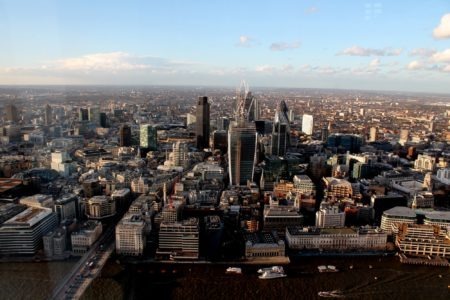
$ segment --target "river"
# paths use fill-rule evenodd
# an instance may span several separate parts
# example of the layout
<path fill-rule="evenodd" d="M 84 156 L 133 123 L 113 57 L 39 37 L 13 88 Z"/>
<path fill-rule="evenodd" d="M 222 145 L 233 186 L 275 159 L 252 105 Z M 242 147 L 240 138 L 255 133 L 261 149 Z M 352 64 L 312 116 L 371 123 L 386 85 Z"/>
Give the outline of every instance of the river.
<path fill-rule="evenodd" d="M 345 299 L 450 299 L 450 273 L 449 268 L 405 265 L 400 264 L 397 257 L 344 257 L 338 258 L 302 257 L 285 267 L 288 278 L 269 280 L 259 280 L 256 273 L 257 267 L 242 265 L 244 275 L 228 275 L 224 273 L 227 265 L 163 265 L 159 264 L 143 265 L 119 265 L 112 260 L 108 262 L 102 276 L 94 281 L 83 296 L 83 300 L 98 299 L 268 299 L 318 299 L 318 291 L 341 290 Z M 317 265 L 332 264 L 341 270 L 337 273 L 318 273 Z"/>

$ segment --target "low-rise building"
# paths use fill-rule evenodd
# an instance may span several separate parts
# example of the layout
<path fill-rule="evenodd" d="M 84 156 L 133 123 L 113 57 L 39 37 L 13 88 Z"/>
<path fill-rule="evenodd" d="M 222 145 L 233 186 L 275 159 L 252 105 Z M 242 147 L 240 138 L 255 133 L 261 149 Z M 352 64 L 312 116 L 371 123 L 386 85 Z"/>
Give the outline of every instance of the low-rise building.
<path fill-rule="evenodd" d="M 86 203 L 86 215 L 91 219 L 100 219 L 109 217 L 115 215 L 116 209 L 115 200 L 109 197 L 103 195 L 101 196 L 95 196 L 89 199 Z"/>
<path fill-rule="evenodd" d="M 395 233 L 393 230 L 393 225 L 404 223 L 414 224 L 417 223 L 417 219 L 416 214 L 414 211 L 407 207 L 398 206 L 385 211 L 384 212 L 381 218 L 381 227 L 387 234 L 391 234 Z"/>
<path fill-rule="evenodd" d="M 100 236 L 102 232 L 102 223 L 98 221 L 94 220 L 89 220 L 83 224 L 81 228 L 77 231 L 72 233 L 71 237 L 72 249 L 72 255 L 82 255 L 89 250 L 92 245 Z"/>
<path fill-rule="evenodd" d="M 286 230 L 286 241 L 289 248 L 297 250 L 317 250 L 332 251 L 379 250 L 385 250 L 387 239 L 387 233 L 378 228 L 367 227 L 353 228 L 328 228 L 306 227 L 288 227 Z"/>
<path fill-rule="evenodd" d="M 245 258 L 258 257 L 268 257 L 285 256 L 285 244 L 283 240 L 279 238 L 275 232 L 263 232 L 259 233 L 249 233 L 245 235 Z"/>
<path fill-rule="evenodd" d="M 403 223 L 398 228 L 398 233 L 396 239 L 396 245 L 403 253 L 411 255 L 430 256 L 450 257 L 450 235 L 447 230 L 435 225 L 425 225 L 409 224 Z"/>
<path fill-rule="evenodd" d="M 181 222 L 167 223 L 163 222 L 160 224 L 159 241 L 159 246 L 157 250 L 157 254 L 162 255 L 171 255 L 175 258 L 186 259 L 198 259 L 199 253 L 199 226 L 198 219 L 193 218 Z"/>
<path fill-rule="evenodd" d="M 341 212 L 338 205 L 325 202 L 322 202 L 319 211 L 316 212 L 316 227 L 343 227 L 345 224 L 345 212 Z"/>

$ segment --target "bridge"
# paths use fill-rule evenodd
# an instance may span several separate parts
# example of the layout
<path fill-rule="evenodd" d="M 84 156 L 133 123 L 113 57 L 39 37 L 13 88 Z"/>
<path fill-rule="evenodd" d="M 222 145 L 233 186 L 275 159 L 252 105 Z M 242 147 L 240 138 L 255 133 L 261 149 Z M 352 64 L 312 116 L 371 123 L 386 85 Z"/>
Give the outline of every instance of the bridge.
<path fill-rule="evenodd" d="M 53 291 L 53 292 L 49 299 L 60 300 L 64 299 L 66 300 L 79 299 L 94 279 L 100 274 L 103 267 L 114 250 L 115 248 L 114 238 L 115 226 L 111 225 L 91 247 L 79 260 L 72 269 L 60 282 Z"/>

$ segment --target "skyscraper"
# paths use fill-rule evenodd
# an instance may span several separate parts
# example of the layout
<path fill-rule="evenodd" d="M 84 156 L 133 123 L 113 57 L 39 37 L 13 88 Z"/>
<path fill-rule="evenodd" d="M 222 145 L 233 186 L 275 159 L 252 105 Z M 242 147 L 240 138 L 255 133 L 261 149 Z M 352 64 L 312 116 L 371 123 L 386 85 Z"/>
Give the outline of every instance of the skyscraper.
<path fill-rule="evenodd" d="M 313 116 L 308 114 L 304 114 L 303 116 L 302 125 L 302 131 L 306 134 L 308 135 L 312 135 L 313 133 Z"/>
<path fill-rule="evenodd" d="M 50 105 L 48 103 L 45 107 L 44 122 L 44 124 L 48 126 L 49 125 L 52 123 L 52 109 Z"/>
<path fill-rule="evenodd" d="M 79 121 L 88 121 L 89 119 L 88 109 L 84 108 L 79 108 Z"/>
<path fill-rule="evenodd" d="M 228 153 L 229 167 L 230 185 L 243 185 L 247 184 L 247 180 L 253 180 L 254 168 L 254 163 L 256 155 L 257 136 L 255 124 L 248 121 L 245 109 L 246 99 L 249 98 L 249 94 L 248 87 L 244 86 L 244 90 L 242 89 L 243 85 L 242 84 L 237 96 L 236 120 L 230 127 L 228 133 Z"/>
<path fill-rule="evenodd" d="M 287 147 L 290 145 L 290 128 L 288 114 L 289 111 L 285 102 L 284 101 L 280 101 L 277 106 L 273 126 L 271 142 L 271 154 L 274 155 L 283 156 L 286 152 Z"/>
<path fill-rule="evenodd" d="M 19 120 L 18 111 L 16 106 L 12 104 L 9 104 L 5 106 L 5 113 L 6 121 L 10 121 L 14 123 L 17 123 Z"/>
<path fill-rule="evenodd" d="M 196 130 L 197 148 L 200 149 L 209 148 L 210 124 L 210 105 L 206 96 L 202 96 L 204 97 L 199 97 L 197 104 L 196 117 Z"/>
<path fill-rule="evenodd" d="M 157 131 L 155 127 L 151 125 L 147 124 L 142 124 L 140 127 L 140 147 L 146 149 L 153 151 L 157 150 Z"/>
<path fill-rule="evenodd" d="M 245 81 L 242 81 L 240 86 L 237 92 L 238 96 L 237 96 L 235 105 L 236 113 L 242 113 L 246 121 L 251 122 L 259 120 L 259 104 L 257 98 L 255 98 L 249 90 L 249 88 Z M 241 108 L 242 112 L 238 112 Z M 242 101 L 243 105 L 240 104 Z"/>
<path fill-rule="evenodd" d="M 371 127 L 370 129 L 370 133 L 369 142 L 373 142 L 377 140 L 377 128 L 375 127 Z"/>
<path fill-rule="evenodd" d="M 131 128 L 127 125 L 125 124 L 121 126 L 119 130 L 119 136 L 120 140 L 119 142 L 121 147 L 127 147 L 131 146 Z"/>

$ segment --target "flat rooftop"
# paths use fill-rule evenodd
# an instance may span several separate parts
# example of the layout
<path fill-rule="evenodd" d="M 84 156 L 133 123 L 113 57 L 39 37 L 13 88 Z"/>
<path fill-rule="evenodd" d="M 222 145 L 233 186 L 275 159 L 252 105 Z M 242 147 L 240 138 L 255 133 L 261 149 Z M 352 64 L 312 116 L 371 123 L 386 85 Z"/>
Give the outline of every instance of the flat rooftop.
<path fill-rule="evenodd" d="M 407 207 L 399 206 L 397 206 L 388 210 L 384 211 L 383 215 L 394 217 L 401 217 L 412 218 L 416 218 L 416 213 L 411 209 Z"/>
<path fill-rule="evenodd" d="M 0 178 L 0 193 L 3 193 L 16 187 L 21 185 L 22 184 L 22 180 L 20 179 L 4 178 Z"/>

